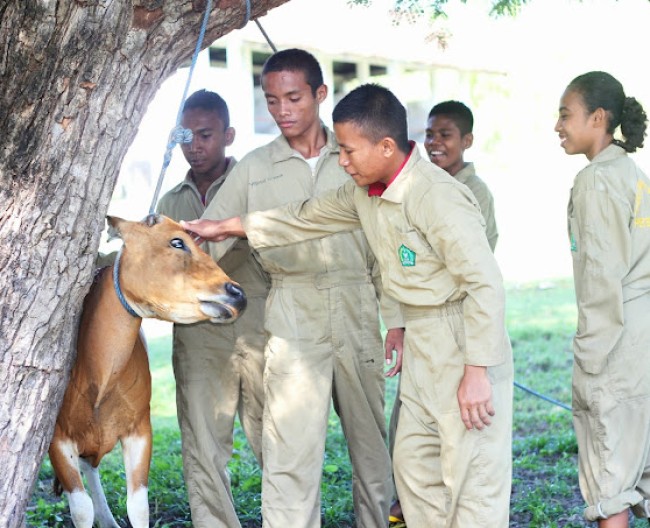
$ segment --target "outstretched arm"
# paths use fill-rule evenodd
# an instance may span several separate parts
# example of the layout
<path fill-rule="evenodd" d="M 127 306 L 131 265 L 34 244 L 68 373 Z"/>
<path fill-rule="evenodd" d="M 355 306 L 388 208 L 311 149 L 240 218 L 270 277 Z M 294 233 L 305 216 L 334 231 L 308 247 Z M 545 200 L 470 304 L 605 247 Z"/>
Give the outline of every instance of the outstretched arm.
<path fill-rule="evenodd" d="M 192 235 L 199 244 L 205 241 L 214 242 L 220 242 L 231 237 L 235 237 L 246 238 L 246 234 L 242 226 L 241 217 L 233 217 L 222 220 L 216 220 L 200 219 L 189 221 L 181 221 L 180 224 L 190 235 Z"/>

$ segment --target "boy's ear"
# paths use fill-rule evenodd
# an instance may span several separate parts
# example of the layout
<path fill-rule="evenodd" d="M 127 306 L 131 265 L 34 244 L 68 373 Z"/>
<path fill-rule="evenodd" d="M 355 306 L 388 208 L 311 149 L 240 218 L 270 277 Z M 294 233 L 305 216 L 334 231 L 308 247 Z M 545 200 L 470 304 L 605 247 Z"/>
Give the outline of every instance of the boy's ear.
<path fill-rule="evenodd" d="M 471 132 L 466 134 L 462 137 L 461 142 L 463 150 L 465 150 L 469 148 L 473 145 L 473 133 Z"/>
<path fill-rule="evenodd" d="M 233 143 L 235 138 L 236 133 L 235 128 L 231 127 L 228 127 L 225 131 L 225 145 L 230 147 Z"/>
<path fill-rule="evenodd" d="M 397 149 L 396 143 L 394 139 L 390 137 L 384 137 L 380 142 L 380 143 L 384 157 L 388 158 L 392 156 Z"/>
<path fill-rule="evenodd" d="M 319 104 L 323 102 L 326 98 L 328 93 L 328 90 L 327 85 L 323 84 L 316 89 L 316 98 Z"/>

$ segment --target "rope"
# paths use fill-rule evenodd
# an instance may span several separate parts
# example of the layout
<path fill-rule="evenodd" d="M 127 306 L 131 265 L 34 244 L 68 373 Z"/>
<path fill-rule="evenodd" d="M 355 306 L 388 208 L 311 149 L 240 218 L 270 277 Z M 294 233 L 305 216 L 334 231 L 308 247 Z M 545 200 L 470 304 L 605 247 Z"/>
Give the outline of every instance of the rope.
<path fill-rule="evenodd" d="M 572 408 L 563 403 L 544 395 L 531 389 L 526 387 L 515 381 L 514 384 L 517 387 L 525 391 L 546 401 L 554 404 L 568 411 L 572 411 Z"/>
<path fill-rule="evenodd" d="M 250 0 L 245 0 L 246 2 L 246 12 L 244 20 L 242 24 L 238 29 L 242 29 L 246 26 L 250 19 L 251 13 L 251 7 Z"/>
<path fill-rule="evenodd" d="M 203 19 L 198 39 L 196 44 L 183 94 L 177 115 L 175 127 L 171 131 L 169 135 L 161 169 L 151 204 L 149 210 L 149 215 L 155 214 L 155 208 L 157 203 L 165 173 L 171 161 L 173 148 L 179 143 L 190 143 L 192 140 L 192 134 L 191 130 L 183 128 L 181 124 L 184 104 L 198 56 L 200 52 L 212 6 L 212 0 L 207 0 L 206 8 Z M 245 16 L 240 29 L 247 25 L 251 16 L 251 0 L 245 0 Z M 278 51 L 260 24 L 257 20 L 255 21 L 274 53 Z"/>
<path fill-rule="evenodd" d="M 274 45 L 261 25 L 260 23 L 256 18 L 255 22 L 258 27 L 265 38 L 267 42 L 275 54 L 276 52 L 277 54 L 277 49 Z"/>
<path fill-rule="evenodd" d="M 262 34 L 274 53 L 277 53 L 277 49 L 263 28 L 260 22 L 256 18 L 255 22 Z M 243 24 L 239 27 L 241 29 L 246 26 L 250 19 L 251 11 L 250 0 L 246 0 L 246 15 Z"/>
<path fill-rule="evenodd" d="M 172 156 L 172 150 L 177 143 L 190 143 L 192 140 L 192 134 L 191 130 L 183 128 L 180 124 L 182 118 L 183 104 L 186 98 L 193 73 L 205 34 L 210 13 L 212 9 L 212 0 L 207 0 L 206 8 L 203 19 L 198 39 L 196 44 L 183 94 L 177 115 L 176 124 L 170 133 L 161 170 L 149 211 L 150 214 L 154 214 L 164 175 L 170 163 Z"/>

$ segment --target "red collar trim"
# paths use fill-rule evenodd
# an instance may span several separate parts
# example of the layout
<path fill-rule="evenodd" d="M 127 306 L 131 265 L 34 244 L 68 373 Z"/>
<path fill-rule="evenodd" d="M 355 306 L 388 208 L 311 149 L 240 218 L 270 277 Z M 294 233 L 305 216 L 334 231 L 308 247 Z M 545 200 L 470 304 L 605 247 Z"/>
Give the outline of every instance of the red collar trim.
<path fill-rule="evenodd" d="M 368 197 L 377 196 L 381 196 L 386 189 L 391 185 L 396 178 L 401 172 L 408 161 L 416 145 L 414 141 L 409 141 L 411 148 L 410 152 L 405 158 L 399 168 L 391 178 L 387 184 L 378 181 L 378 182 L 373 183 L 368 186 Z"/>

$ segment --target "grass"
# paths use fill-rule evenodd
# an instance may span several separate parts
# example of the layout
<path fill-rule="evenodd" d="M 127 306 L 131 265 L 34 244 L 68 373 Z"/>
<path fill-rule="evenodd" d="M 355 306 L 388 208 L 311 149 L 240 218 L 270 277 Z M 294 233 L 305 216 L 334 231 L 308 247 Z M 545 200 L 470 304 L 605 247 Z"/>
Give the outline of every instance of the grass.
<path fill-rule="evenodd" d="M 513 484 L 510 528 L 574 528 L 588 526 L 582 517 L 583 502 L 578 489 L 577 474 L 577 449 L 569 411 L 516 387 L 514 395 L 513 464 Z M 515 378 L 518 384 L 569 406 L 571 401 L 572 338 L 577 314 L 571 280 L 559 280 L 552 283 L 533 283 L 508 287 L 507 323 L 515 358 Z M 191 523 L 182 473 L 179 432 L 177 424 L 169 337 L 149 340 L 153 381 L 152 416 L 154 431 L 154 449 L 150 481 L 151 526 L 163 528 L 191 527 Z M 345 528 L 354 526 L 350 463 L 337 417 L 332 413 L 329 423 L 322 483 L 322 516 L 324 528 Z M 261 475 L 241 429 L 237 427 L 235 434 L 235 453 L 230 466 L 233 493 L 243 528 L 261 527 Z M 72 527 L 66 501 L 51 494 L 52 469 L 47 458 L 43 464 L 27 515 L 27 527 Z M 128 526 L 126 519 L 124 472 L 119 446 L 102 462 L 102 479 L 113 513 L 123 526 Z M 396 392 L 396 379 L 386 381 L 387 420 Z M 648 524 L 637 520 L 631 526 L 638 528 Z"/>

